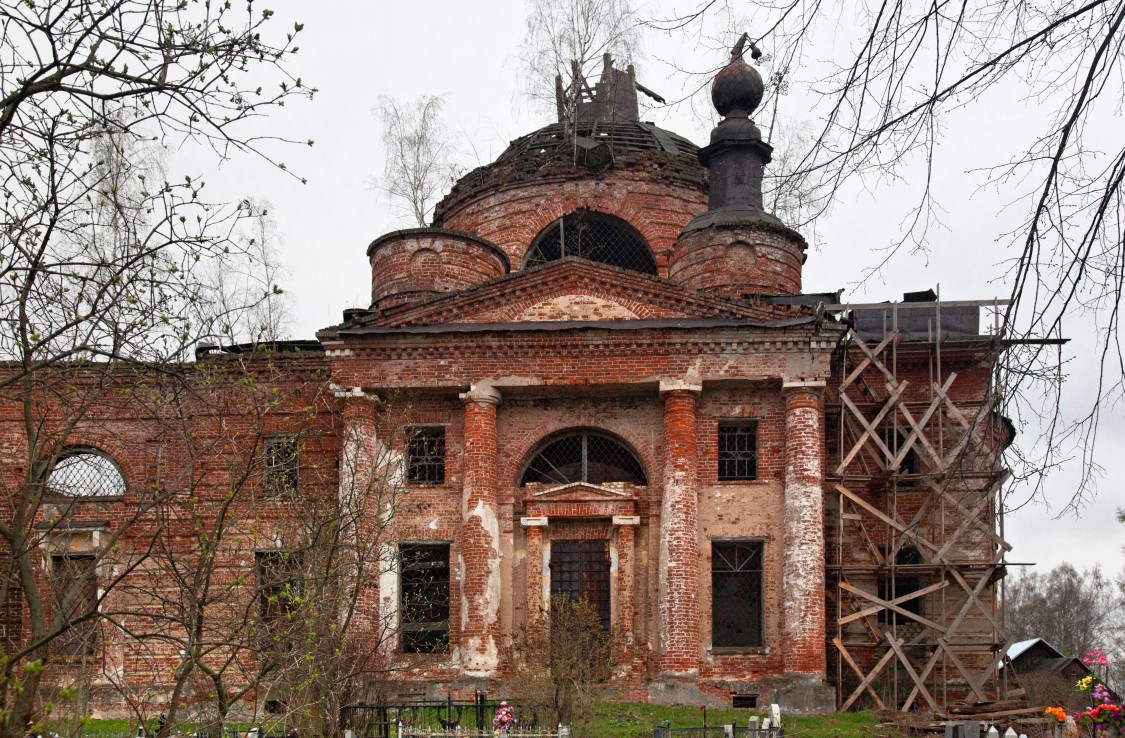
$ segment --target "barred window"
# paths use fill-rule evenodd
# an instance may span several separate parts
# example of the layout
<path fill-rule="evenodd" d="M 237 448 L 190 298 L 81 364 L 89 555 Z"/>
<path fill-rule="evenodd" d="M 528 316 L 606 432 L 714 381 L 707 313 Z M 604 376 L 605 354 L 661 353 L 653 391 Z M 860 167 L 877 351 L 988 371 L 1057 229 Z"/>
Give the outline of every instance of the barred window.
<path fill-rule="evenodd" d="M 569 255 L 607 264 L 613 266 L 649 274 L 657 274 L 655 260 L 644 238 L 625 221 L 610 215 L 583 210 L 579 210 L 563 216 L 546 227 L 537 237 L 529 248 L 524 265 L 530 267 L 558 260 Z"/>
<path fill-rule="evenodd" d="M 712 541 L 712 646 L 718 648 L 735 648 L 760 647 L 764 645 L 763 617 L 763 569 L 764 543 L 760 541 Z"/>
<path fill-rule="evenodd" d="M 757 459 L 757 421 L 738 421 L 736 422 L 721 422 L 718 427 L 718 481 L 735 481 L 754 480 L 758 478 Z"/>
<path fill-rule="evenodd" d="M 265 627 L 266 635 L 277 635 L 284 622 L 297 607 L 303 591 L 303 581 L 300 553 L 282 550 L 271 550 L 255 552 L 255 568 L 257 579 L 259 620 Z"/>
<path fill-rule="evenodd" d="M 47 490 L 50 494 L 67 497 L 91 499 L 120 497 L 124 495 L 126 488 L 125 480 L 117 464 L 106 455 L 95 449 L 84 447 L 72 447 L 63 450 L 50 469 L 47 479 Z"/>
<path fill-rule="evenodd" d="M 97 643 L 97 619 L 89 616 L 97 610 L 97 593 L 96 558 L 92 555 L 67 555 L 51 556 L 55 613 L 71 625 L 51 644 L 55 655 L 67 657 L 80 657 L 94 655 Z"/>
<path fill-rule="evenodd" d="M 399 549 L 401 566 L 400 594 L 402 643 L 402 651 L 413 653 L 435 653 L 449 651 L 450 570 L 450 547 L 448 543 L 402 544 Z"/>
<path fill-rule="evenodd" d="M 413 426 L 407 429 L 406 451 L 407 455 L 407 482 L 421 484 L 442 484 L 445 480 L 445 427 L 431 427 Z"/>
<path fill-rule="evenodd" d="M 647 484 L 643 467 L 631 451 L 620 442 L 608 436 L 593 432 L 567 433 L 550 442 L 531 458 L 520 479 L 520 487 L 530 483 L 559 484 L 582 482 L 597 484 L 624 482 L 639 485 Z"/>
<path fill-rule="evenodd" d="M 263 462 L 265 473 L 265 486 L 267 494 L 274 497 L 282 497 L 290 495 L 297 490 L 299 479 L 299 438 L 294 435 L 277 435 L 266 437 L 263 442 Z"/>

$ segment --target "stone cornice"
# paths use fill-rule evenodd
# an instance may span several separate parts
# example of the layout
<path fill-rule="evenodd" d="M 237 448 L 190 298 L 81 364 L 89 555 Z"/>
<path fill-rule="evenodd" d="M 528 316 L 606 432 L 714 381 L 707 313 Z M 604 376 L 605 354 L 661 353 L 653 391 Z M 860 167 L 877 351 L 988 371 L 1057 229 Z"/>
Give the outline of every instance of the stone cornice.
<path fill-rule="evenodd" d="M 749 326 L 738 328 L 727 326 L 711 331 L 696 329 L 637 331 L 584 330 L 560 331 L 551 335 L 551 354 L 559 356 L 587 354 L 592 351 L 620 351 L 627 354 L 654 353 L 747 354 L 809 352 L 831 352 L 836 349 L 841 331 L 830 325 L 815 329 L 766 331 Z M 462 333 L 390 333 L 364 336 L 362 340 L 325 341 L 325 355 L 331 359 L 352 356 L 391 358 L 398 356 L 405 358 L 463 356 L 543 356 L 542 335 L 536 332 L 499 332 L 469 340 Z"/>

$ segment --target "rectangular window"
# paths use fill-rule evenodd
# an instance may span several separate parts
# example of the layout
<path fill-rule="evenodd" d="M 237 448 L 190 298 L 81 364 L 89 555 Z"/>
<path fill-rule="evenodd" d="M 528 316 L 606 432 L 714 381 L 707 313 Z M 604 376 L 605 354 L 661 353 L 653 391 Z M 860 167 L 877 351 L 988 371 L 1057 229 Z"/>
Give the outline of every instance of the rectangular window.
<path fill-rule="evenodd" d="M 258 606 L 259 619 L 267 631 L 281 628 L 288 615 L 295 610 L 303 589 L 303 578 L 301 570 L 301 558 L 299 553 L 279 550 L 255 552 L 255 568 L 257 580 Z"/>
<path fill-rule="evenodd" d="M 445 480 L 445 427 L 413 426 L 407 429 L 407 482 L 422 484 L 442 484 Z"/>
<path fill-rule="evenodd" d="M 273 497 L 285 497 L 293 494 L 297 489 L 299 478 L 299 438 L 294 435 L 279 435 L 266 437 L 263 442 L 263 456 L 265 487 L 267 495 Z"/>
<path fill-rule="evenodd" d="M 718 481 L 740 481 L 757 479 L 757 421 L 738 421 L 736 422 L 720 422 L 718 428 Z"/>
<path fill-rule="evenodd" d="M 404 544 L 400 546 L 401 578 L 400 600 L 401 610 L 402 650 L 406 652 L 421 653 L 447 652 L 449 645 L 450 572 L 449 560 L 450 548 L 448 543 L 428 544 Z"/>
<path fill-rule="evenodd" d="M 763 613 L 763 571 L 764 543 L 760 541 L 712 541 L 712 648 L 747 648 L 764 646 Z"/>
<path fill-rule="evenodd" d="M 52 646 L 56 655 L 71 657 L 89 656 L 95 653 L 97 642 L 97 618 L 87 617 L 97 609 L 97 591 L 96 560 L 93 555 L 57 555 L 52 557 L 53 588 L 56 614 L 73 624 L 55 640 Z"/>

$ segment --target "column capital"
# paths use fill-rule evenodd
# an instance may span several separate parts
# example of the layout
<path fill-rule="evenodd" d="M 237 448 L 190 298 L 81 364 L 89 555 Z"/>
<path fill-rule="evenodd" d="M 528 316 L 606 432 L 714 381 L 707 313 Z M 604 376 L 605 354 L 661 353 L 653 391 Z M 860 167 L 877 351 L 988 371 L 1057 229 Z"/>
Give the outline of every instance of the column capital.
<path fill-rule="evenodd" d="M 334 397 L 341 399 L 364 399 L 372 401 L 377 405 L 382 405 L 384 400 L 375 392 L 365 390 L 359 386 L 346 387 L 332 383 L 331 382 L 328 386 Z"/>
<path fill-rule="evenodd" d="M 548 517 L 544 516 L 532 517 L 534 516 L 525 516 L 520 518 L 521 527 L 544 527 L 548 525 Z"/>
<path fill-rule="evenodd" d="M 783 395 L 802 393 L 816 394 L 820 394 L 826 389 L 826 380 L 784 379 L 782 385 L 782 391 Z"/>
<path fill-rule="evenodd" d="M 640 526 L 640 516 L 612 516 L 612 524 L 615 526 Z"/>
<path fill-rule="evenodd" d="M 459 398 L 465 403 L 474 402 L 480 404 L 485 404 L 497 406 L 501 403 L 502 398 L 498 389 L 491 385 L 487 384 L 482 384 L 478 385 L 471 385 L 469 391 L 464 393 L 459 393 Z"/>
<path fill-rule="evenodd" d="M 662 396 L 672 392 L 688 392 L 698 394 L 702 392 L 702 384 L 700 383 L 677 379 L 662 379 L 659 383 L 659 391 Z"/>

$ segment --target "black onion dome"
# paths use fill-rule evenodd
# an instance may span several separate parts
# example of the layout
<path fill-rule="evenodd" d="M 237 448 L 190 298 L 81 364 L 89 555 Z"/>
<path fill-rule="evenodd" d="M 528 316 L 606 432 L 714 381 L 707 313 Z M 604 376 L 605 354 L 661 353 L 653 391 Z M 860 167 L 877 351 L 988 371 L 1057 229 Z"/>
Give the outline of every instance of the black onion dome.
<path fill-rule="evenodd" d="M 501 189 L 547 182 L 558 182 L 595 178 L 612 169 L 633 170 L 641 180 L 647 177 L 706 191 L 707 171 L 698 161 L 698 146 L 682 136 L 646 123 L 635 121 L 591 121 L 578 123 L 574 136 L 567 135 L 565 124 L 555 123 L 514 140 L 494 162 L 473 170 L 459 180 L 444 199 L 435 207 L 434 222 L 438 226 L 454 211 L 477 196 Z"/>
<path fill-rule="evenodd" d="M 756 69 L 745 63 L 740 56 L 733 60 L 716 75 L 712 87 L 712 101 L 719 114 L 725 117 L 732 116 L 744 117 L 752 114 L 762 100 L 764 93 L 764 83 L 761 76 Z"/>

